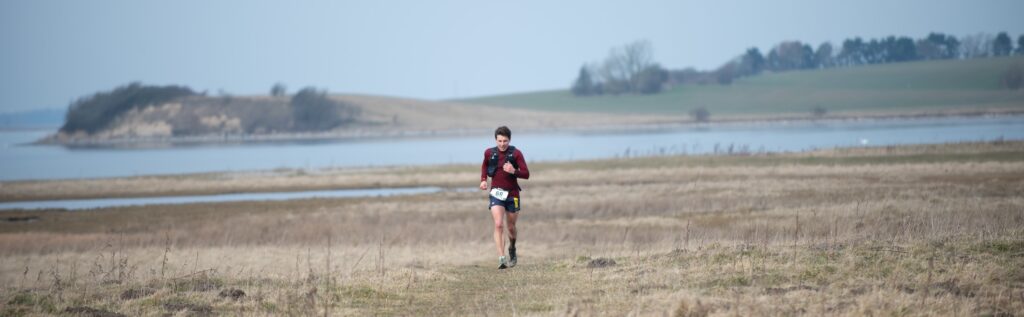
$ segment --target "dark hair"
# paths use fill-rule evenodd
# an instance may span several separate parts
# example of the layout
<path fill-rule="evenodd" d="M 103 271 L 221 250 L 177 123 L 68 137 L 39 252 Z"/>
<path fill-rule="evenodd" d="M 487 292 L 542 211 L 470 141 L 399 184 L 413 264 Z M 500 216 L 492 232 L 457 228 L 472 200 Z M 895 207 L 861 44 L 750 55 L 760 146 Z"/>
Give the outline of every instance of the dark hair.
<path fill-rule="evenodd" d="M 506 126 L 501 126 L 496 129 L 494 133 L 494 137 L 496 138 L 500 135 L 506 136 L 507 138 L 511 139 L 511 133 L 510 129 Z"/>

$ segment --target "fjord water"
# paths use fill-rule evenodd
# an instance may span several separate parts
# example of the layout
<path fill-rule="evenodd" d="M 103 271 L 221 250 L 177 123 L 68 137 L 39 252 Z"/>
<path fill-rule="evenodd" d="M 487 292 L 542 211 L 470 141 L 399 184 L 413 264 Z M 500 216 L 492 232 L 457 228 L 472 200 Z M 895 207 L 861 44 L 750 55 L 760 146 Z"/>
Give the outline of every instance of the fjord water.
<path fill-rule="evenodd" d="M 411 165 L 415 166 L 482 162 L 484 148 L 494 146 L 492 135 L 387 139 L 348 140 L 328 142 L 254 143 L 231 145 L 213 145 L 134 149 L 102 148 L 77 148 L 26 145 L 51 131 L 0 131 L 0 180 L 62 179 L 112 177 L 226 171 L 263 170 L 282 168 L 303 169 Z M 999 140 L 1024 140 L 1024 116 L 996 116 L 992 117 L 972 117 L 846 121 L 808 121 L 720 124 L 629 131 L 533 133 L 513 128 L 513 144 L 523 150 L 528 161 L 555 161 L 669 154 L 704 154 L 718 152 L 785 152 L 840 147 L 897 145 Z"/>
<path fill-rule="evenodd" d="M 17 209 L 27 210 L 46 209 L 61 209 L 74 210 L 129 206 L 158 205 L 195 203 L 252 201 L 274 201 L 317 198 L 336 198 L 407 195 L 423 194 L 439 192 L 444 189 L 437 187 L 408 187 L 404 188 L 345 189 L 287 192 L 243 193 L 211 195 L 174 196 L 158 197 L 114 198 L 35 201 L 7 202 L 0 202 L 0 210 Z"/>

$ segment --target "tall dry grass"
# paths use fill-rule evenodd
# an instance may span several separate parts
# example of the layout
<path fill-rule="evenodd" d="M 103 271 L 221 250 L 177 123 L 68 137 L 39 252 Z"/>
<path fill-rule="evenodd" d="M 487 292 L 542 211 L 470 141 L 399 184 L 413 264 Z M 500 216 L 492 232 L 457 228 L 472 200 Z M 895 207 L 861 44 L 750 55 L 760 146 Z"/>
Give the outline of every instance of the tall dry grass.
<path fill-rule="evenodd" d="M 1024 159 L 1024 143 L 999 143 L 830 151 L 779 157 L 679 157 L 540 164 L 526 186 L 519 228 L 520 267 L 497 272 L 484 193 L 454 192 L 401 197 L 224 203 L 116 208 L 76 212 L 32 212 L 41 219 L 31 223 L 0 223 L 0 310 L 8 314 L 49 314 L 84 307 L 131 315 L 191 314 L 408 315 L 795 315 L 1017 315 L 1024 309 Z M 234 288 L 246 292 L 245 297 L 218 296 Z"/>

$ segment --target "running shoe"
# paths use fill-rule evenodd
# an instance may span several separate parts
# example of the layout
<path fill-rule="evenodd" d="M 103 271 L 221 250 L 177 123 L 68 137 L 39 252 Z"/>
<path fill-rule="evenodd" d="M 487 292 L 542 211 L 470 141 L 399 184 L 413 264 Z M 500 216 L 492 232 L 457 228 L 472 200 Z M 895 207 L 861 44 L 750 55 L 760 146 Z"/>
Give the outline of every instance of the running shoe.
<path fill-rule="evenodd" d="M 509 256 L 508 267 L 510 268 L 515 266 L 517 262 L 516 248 L 514 247 L 509 247 L 508 252 L 509 250 Z"/>
<path fill-rule="evenodd" d="M 505 269 L 509 267 L 506 264 L 506 257 L 504 256 L 500 256 L 499 259 L 499 265 L 498 269 Z"/>

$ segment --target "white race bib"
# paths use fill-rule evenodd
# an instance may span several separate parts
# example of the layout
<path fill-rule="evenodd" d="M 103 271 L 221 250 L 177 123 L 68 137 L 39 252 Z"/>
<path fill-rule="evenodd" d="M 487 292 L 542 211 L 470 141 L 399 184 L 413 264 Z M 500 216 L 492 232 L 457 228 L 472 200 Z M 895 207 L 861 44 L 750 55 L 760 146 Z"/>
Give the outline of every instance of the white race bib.
<path fill-rule="evenodd" d="M 490 190 L 490 195 L 502 201 L 506 200 L 509 194 L 509 192 L 499 188 L 492 188 L 491 192 Z"/>

